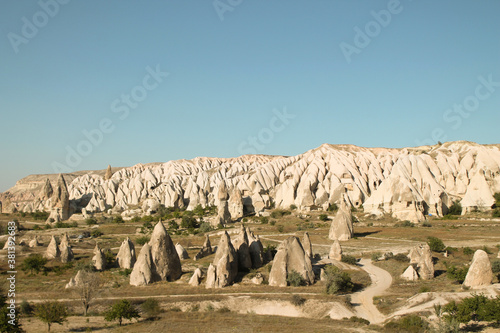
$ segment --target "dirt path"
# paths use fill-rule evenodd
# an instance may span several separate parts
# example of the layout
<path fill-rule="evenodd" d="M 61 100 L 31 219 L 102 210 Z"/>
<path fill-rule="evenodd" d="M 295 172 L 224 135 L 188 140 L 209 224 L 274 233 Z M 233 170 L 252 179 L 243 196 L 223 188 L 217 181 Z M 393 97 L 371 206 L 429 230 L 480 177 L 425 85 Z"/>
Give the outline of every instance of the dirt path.
<path fill-rule="evenodd" d="M 389 288 L 392 282 L 392 276 L 386 271 L 373 265 L 369 259 L 360 259 L 359 266 L 369 274 L 373 284 L 369 287 L 361 291 L 351 295 L 351 301 L 358 316 L 368 320 L 372 323 L 375 324 L 383 322 L 386 318 L 382 313 L 381 314 L 373 303 L 373 297 L 382 294 L 385 290 Z"/>

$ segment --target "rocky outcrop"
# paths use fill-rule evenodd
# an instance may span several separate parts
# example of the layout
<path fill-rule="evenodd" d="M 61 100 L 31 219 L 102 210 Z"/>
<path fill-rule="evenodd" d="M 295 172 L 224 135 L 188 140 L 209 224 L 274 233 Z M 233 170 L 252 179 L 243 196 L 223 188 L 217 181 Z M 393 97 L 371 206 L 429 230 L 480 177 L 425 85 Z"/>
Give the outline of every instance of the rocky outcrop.
<path fill-rule="evenodd" d="M 342 249 L 340 244 L 338 240 L 336 239 L 332 244 L 329 254 L 329 259 L 334 260 L 340 261 L 342 258 Z"/>
<path fill-rule="evenodd" d="M 472 288 L 479 288 L 484 287 L 492 283 L 493 275 L 490 261 L 488 255 L 485 251 L 481 250 L 476 250 L 473 257 L 472 261 L 465 279 L 462 285 Z"/>
<path fill-rule="evenodd" d="M 178 255 L 181 260 L 189 259 L 189 257 L 188 253 L 184 247 L 180 244 L 178 242 L 175 246 L 176 251 Z"/>
<path fill-rule="evenodd" d="M 249 242 L 246 228 L 242 225 L 240 231 L 233 244 L 233 246 L 236 251 L 238 258 L 238 267 L 240 271 L 249 271 L 252 267 L 252 263 L 249 246 Z"/>
<path fill-rule="evenodd" d="M 195 255 L 194 259 L 195 261 L 200 259 L 213 253 L 210 241 L 209 236 L 210 235 L 206 234 L 204 243 L 200 251 Z"/>
<path fill-rule="evenodd" d="M 80 269 L 75 276 L 76 277 L 71 277 L 69 282 L 65 285 L 65 289 L 72 288 L 79 286 L 82 282 L 82 272 Z"/>
<path fill-rule="evenodd" d="M 411 249 L 409 255 L 408 255 L 410 259 L 410 263 L 417 263 L 417 272 L 420 278 L 426 280 L 434 278 L 434 266 L 432 256 L 432 252 L 428 244 L 421 244 Z"/>
<path fill-rule="evenodd" d="M 269 277 L 269 285 L 273 286 L 286 287 L 287 285 L 287 277 L 290 272 L 295 271 L 301 275 L 307 285 L 314 283 L 314 274 L 312 268 L 311 260 L 304 250 L 300 241 L 297 237 L 291 236 L 281 243 L 273 262 Z"/>
<path fill-rule="evenodd" d="M 141 249 L 137 258 L 137 262 L 136 262 L 130 275 L 130 284 L 136 286 L 141 286 L 149 284 L 153 282 L 153 264 L 151 254 L 151 248 L 149 244 L 145 244 Z"/>
<path fill-rule="evenodd" d="M 173 281 L 178 279 L 182 274 L 181 263 L 175 247 L 162 222 L 159 221 L 152 232 L 149 244 L 151 248 L 151 255 L 153 271 L 153 281 Z"/>
<path fill-rule="evenodd" d="M 400 277 L 405 280 L 410 281 L 414 281 L 418 280 L 418 275 L 413 266 L 411 265 L 408 266 L 408 267 L 403 273 Z"/>
<path fill-rule="evenodd" d="M 264 256 L 263 258 L 264 249 L 259 237 L 259 236 L 254 235 L 254 233 L 248 228 L 246 228 L 247 236 L 249 244 L 249 250 L 252 263 L 252 268 L 257 268 L 261 267 L 264 263 Z"/>
<path fill-rule="evenodd" d="M 132 269 L 133 268 L 136 261 L 136 258 L 135 247 L 132 241 L 131 241 L 128 236 L 122 243 L 116 258 L 116 262 L 118 266 L 118 267 L 126 269 Z"/>
<path fill-rule="evenodd" d="M 64 234 L 61 240 L 61 242 L 59 246 L 60 254 L 60 259 L 62 263 L 66 263 L 71 261 L 74 259 L 74 255 L 71 247 L 69 244 L 69 238 L 67 234 Z"/>
<path fill-rule="evenodd" d="M 206 288 L 222 288 L 231 284 L 238 273 L 238 256 L 231 242 L 231 240 L 226 230 L 222 235 L 212 264 L 207 273 Z"/>
<path fill-rule="evenodd" d="M 311 258 L 313 257 L 312 243 L 310 239 L 309 233 L 306 231 L 304 234 L 302 242 L 302 244 L 306 254 L 307 255 Z"/>
<path fill-rule="evenodd" d="M 329 234 L 329 238 L 332 240 L 346 241 L 352 238 L 354 233 L 353 230 L 353 224 L 351 211 L 349 207 L 344 200 L 341 200 L 341 204 L 331 224 Z"/>
<path fill-rule="evenodd" d="M 241 191 L 237 189 L 236 189 L 234 190 L 233 190 L 230 196 L 228 204 L 228 208 L 230 215 L 231 220 L 237 220 L 243 217 L 244 213 L 244 209 L 243 200 L 242 198 Z"/>
<path fill-rule="evenodd" d="M 52 236 L 49 244 L 46 251 L 45 256 L 48 259 L 55 259 L 60 257 L 60 250 L 57 243 L 55 236 Z"/>
<path fill-rule="evenodd" d="M 218 209 L 218 213 L 216 218 L 214 221 L 213 226 L 216 227 L 220 225 L 225 225 L 231 222 L 231 216 L 229 210 L 229 204 L 227 200 L 228 196 L 226 187 L 225 182 L 222 182 L 220 186 L 219 185 L 218 196 L 218 202 L 219 200 Z"/>
<path fill-rule="evenodd" d="M 288 208 L 293 204 L 303 211 L 320 208 L 325 209 L 332 203 L 341 204 L 343 195 L 348 205 L 358 208 L 363 205 L 364 211 L 378 216 L 388 214 L 403 220 L 422 221 L 426 215 L 443 216 L 454 200 L 459 200 L 465 212 L 472 209 L 489 210 L 493 200 L 493 193 L 500 192 L 500 150 L 498 145 L 479 145 L 471 142 L 459 141 L 440 145 L 398 149 L 374 148 L 365 148 L 348 145 L 325 145 L 296 156 L 278 156 L 246 155 L 236 158 L 197 158 L 190 160 L 170 161 L 166 163 L 140 164 L 116 171 L 111 178 L 105 177 L 105 170 L 65 174 L 71 206 L 77 209 L 85 208 L 90 213 L 112 209 L 123 210 L 124 216 L 148 199 L 155 199 L 163 206 L 193 209 L 198 203 L 204 207 L 214 205 L 221 210 L 220 218 L 227 224 L 226 204 L 221 204 L 217 195 L 221 182 L 230 188 L 229 201 L 235 200 L 240 192 L 245 213 L 259 213 L 275 204 L 276 208 Z M 54 175 L 32 175 L 19 180 L 14 187 L 1 194 L 2 212 L 32 212 L 38 210 L 51 211 L 53 194 L 48 200 L 46 195 L 40 195 L 48 177 L 54 189 L 56 183 Z M 228 206 L 229 215 L 239 216 L 241 205 Z"/>
<path fill-rule="evenodd" d="M 96 245 L 93 252 L 94 255 L 92 259 L 93 266 L 94 266 L 96 270 L 101 271 L 105 269 L 106 267 L 106 258 L 104 253 L 97 243 L 96 244 Z"/>
<path fill-rule="evenodd" d="M 57 184 L 50 199 L 50 213 L 49 217 L 47 221 L 49 222 L 53 221 L 56 222 L 66 220 L 70 217 L 70 205 L 69 194 L 66 182 L 62 174 L 60 174 L 57 180 Z"/>
<path fill-rule="evenodd" d="M 200 268 L 197 268 L 194 272 L 188 283 L 192 286 L 199 286 L 201 281 L 203 277 L 203 274 Z"/>
<path fill-rule="evenodd" d="M 39 241 L 37 235 L 35 235 L 30 241 L 28 245 L 31 248 L 38 247 L 42 245 Z"/>
<path fill-rule="evenodd" d="M 104 180 L 108 180 L 111 179 L 111 178 L 113 174 L 112 170 L 111 165 L 107 165 L 109 166 L 107 167 L 106 172 L 104 176 Z"/>

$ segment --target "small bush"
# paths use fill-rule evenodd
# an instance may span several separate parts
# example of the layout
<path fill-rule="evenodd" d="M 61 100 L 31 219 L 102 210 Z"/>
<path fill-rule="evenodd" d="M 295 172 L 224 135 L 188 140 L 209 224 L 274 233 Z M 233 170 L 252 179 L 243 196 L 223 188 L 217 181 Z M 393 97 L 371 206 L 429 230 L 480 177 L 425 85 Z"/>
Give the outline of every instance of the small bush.
<path fill-rule="evenodd" d="M 213 230 L 212 226 L 208 223 L 206 222 L 202 222 L 204 223 L 201 223 L 199 230 L 202 233 L 211 232 L 209 231 Z"/>
<path fill-rule="evenodd" d="M 271 220 L 270 223 L 271 226 L 274 226 L 276 224 L 276 220 Z"/>
<path fill-rule="evenodd" d="M 95 238 L 99 237 L 103 235 L 102 231 L 101 231 L 98 229 L 93 229 L 90 234 L 91 237 Z"/>
<path fill-rule="evenodd" d="M 122 217 L 121 216 L 118 216 L 114 217 L 112 222 L 115 223 L 124 223 L 124 221 Z"/>
<path fill-rule="evenodd" d="M 350 275 L 346 272 L 343 271 L 337 267 L 333 265 L 328 265 L 324 268 L 326 276 L 326 294 L 334 294 L 342 292 L 350 292 L 354 288 L 354 284 L 352 283 Z"/>
<path fill-rule="evenodd" d="M 422 223 L 422 227 L 432 227 L 432 224 L 426 221 Z"/>
<path fill-rule="evenodd" d="M 416 315 L 409 315 L 403 317 L 396 321 L 392 321 L 384 325 L 385 331 L 392 332 L 401 332 L 418 333 L 425 332 L 429 326 L 427 322 L 420 317 Z"/>
<path fill-rule="evenodd" d="M 446 247 L 441 239 L 438 239 L 440 238 L 429 236 L 427 242 L 431 250 L 431 251 L 438 252 L 442 252 L 444 251 Z"/>
<path fill-rule="evenodd" d="M 462 211 L 462 207 L 459 201 L 454 201 L 452 205 L 449 207 L 448 212 L 449 215 L 461 215 Z"/>
<path fill-rule="evenodd" d="M 327 211 L 332 212 L 336 211 L 338 210 L 338 206 L 334 203 L 331 204 L 330 203 L 327 209 Z"/>
<path fill-rule="evenodd" d="M 447 268 L 447 276 L 448 278 L 456 281 L 461 284 L 464 281 L 467 274 L 469 268 L 466 266 L 459 268 L 458 269 L 455 265 L 451 265 L 451 266 Z"/>
<path fill-rule="evenodd" d="M 269 221 L 268 217 L 263 216 L 262 215 L 259 219 L 262 224 L 268 224 L 269 222 Z"/>
<path fill-rule="evenodd" d="M 367 325 L 370 325 L 370 321 L 366 320 L 366 319 L 355 316 L 353 316 L 349 318 L 349 321 L 352 322 L 359 323 Z"/>
<path fill-rule="evenodd" d="M 232 311 L 227 307 L 225 306 L 220 308 L 216 311 L 219 313 L 228 313 Z"/>
<path fill-rule="evenodd" d="M 85 221 L 86 224 L 89 225 L 94 225 L 98 223 L 96 219 L 94 218 L 87 218 Z"/>
<path fill-rule="evenodd" d="M 271 218 L 277 219 L 282 217 L 286 215 L 290 215 L 291 213 L 290 211 L 286 210 L 277 209 L 270 213 Z"/>
<path fill-rule="evenodd" d="M 157 316 L 158 316 L 161 311 L 161 309 L 158 300 L 153 298 L 148 298 L 145 302 L 141 304 L 141 308 L 148 318 L 153 318 Z"/>
<path fill-rule="evenodd" d="M 492 217 L 496 218 L 500 218 L 500 208 L 497 208 L 493 210 L 492 213 Z"/>
<path fill-rule="evenodd" d="M 34 310 L 34 306 L 32 304 L 25 300 L 23 300 L 20 305 L 19 307 L 21 314 L 25 316 L 29 316 L 33 314 Z"/>
<path fill-rule="evenodd" d="M 141 236 L 136 239 L 136 243 L 140 245 L 143 245 L 147 243 L 148 241 L 149 243 L 150 237 L 146 236 Z"/>
<path fill-rule="evenodd" d="M 495 273 L 500 273 L 500 260 L 494 260 L 491 264 L 492 272 Z"/>
<path fill-rule="evenodd" d="M 382 255 L 381 252 L 375 252 L 371 254 L 371 260 L 375 262 L 376 260 L 377 262 Z"/>
<path fill-rule="evenodd" d="M 474 250 L 469 247 L 464 247 L 463 250 L 463 254 L 466 255 L 472 255 L 474 254 Z"/>
<path fill-rule="evenodd" d="M 290 205 L 290 210 L 296 210 L 297 208 L 297 206 L 293 204 Z"/>
<path fill-rule="evenodd" d="M 292 295 L 291 303 L 295 306 L 302 306 L 306 301 L 306 299 L 298 295 Z"/>
<path fill-rule="evenodd" d="M 328 220 L 328 215 L 324 214 L 320 214 L 319 216 L 319 220 L 320 220 L 324 222 Z"/>
<path fill-rule="evenodd" d="M 341 257 L 341 262 L 347 263 L 348 264 L 355 265 L 357 261 L 357 260 L 354 256 L 348 255 L 344 255 L 344 253 Z"/>
<path fill-rule="evenodd" d="M 491 250 L 485 246 L 484 247 L 483 245 L 482 250 L 488 254 L 492 254 Z"/>
<path fill-rule="evenodd" d="M 422 288 L 421 286 L 418 292 L 421 293 L 425 293 L 430 291 L 430 288 L 426 286 L 422 286 Z"/>
<path fill-rule="evenodd" d="M 402 253 L 397 253 L 399 254 L 394 255 L 393 259 L 399 262 L 403 262 L 406 263 L 410 261 L 410 260 L 406 254 Z"/>
<path fill-rule="evenodd" d="M 279 225 L 277 228 L 277 229 L 279 233 L 283 233 L 284 231 L 284 226 L 283 225 Z"/>
<path fill-rule="evenodd" d="M 291 271 L 287 273 L 287 281 L 288 285 L 295 287 L 301 286 L 305 285 L 305 280 L 302 276 L 301 274 L 294 270 Z"/>

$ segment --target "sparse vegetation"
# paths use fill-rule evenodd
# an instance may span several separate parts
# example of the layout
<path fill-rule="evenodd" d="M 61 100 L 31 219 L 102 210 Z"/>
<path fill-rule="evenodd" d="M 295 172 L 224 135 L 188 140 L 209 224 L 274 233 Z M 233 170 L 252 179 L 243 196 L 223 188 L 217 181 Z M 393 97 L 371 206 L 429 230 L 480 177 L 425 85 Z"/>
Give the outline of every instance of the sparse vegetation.
<path fill-rule="evenodd" d="M 392 321 L 384 325 L 385 331 L 390 332 L 399 332 L 418 333 L 425 332 L 430 325 L 418 315 L 408 315 L 403 317 L 398 320 Z"/>
<path fill-rule="evenodd" d="M 443 308 L 444 317 L 446 321 L 450 321 L 454 319 L 461 323 L 467 323 L 471 321 L 500 322 L 500 296 L 493 298 L 489 298 L 482 294 L 474 294 L 470 297 L 468 297 L 457 303 L 458 302 L 453 301 L 445 305 Z"/>
<path fill-rule="evenodd" d="M 431 237 L 428 237 L 427 243 L 432 251 L 437 252 L 443 252 L 446 248 L 446 247 L 441 239 L 438 239 L 440 238 L 429 236 Z"/>
<path fill-rule="evenodd" d="M 324 222 L 328 220 L 328 215 L 326 214 L 320 214 L 319 216 L 319 220 L 323 221 Z"/>
<path fill-rule="evenodd" d="M 448 212 L 449 215 L 461 215 L 462 211 L 462 207 L 459 201 L 454 201 L 452 205 L 449 207 Z"/>
<path fill-rule="evenodd" d="M 343 254 L 342 253 L 341 260 L 341 261 L 348 264 L 355 265 L 357 261 L 357 260 L 354 256 Z"/>
<path fill-rule="evenodd" d="M 130 320 L 140 318 L 138 310 L 126 299 L 122 299 L 113 304 L 108 310 L 105 314 L 105 321 L 111 321 L 118 320 L 120 327 L 122 324 L 122 319 L 126 319 Z"/>
<path fill-rule="evenodd" d="M 33 273 L 39 274 L 41 272 L 45 272 L 47 268 L 46 267 L 45 265 L 47 264 L 48 260 L 41 255 L 39 254 L 32 254 L 26 258 L 23 262 L 21 268 L 24 272 L 29 271 L 30 275 L 33 275 Z"/>
<path fill-rule="evenodd" d="M 287 273 L 287 281 L 288 285 L 296 287 L 305 285 L 305 280 L 302 276 L 301 274 L 294 270 L 291 271 Z"/>
<path fill-rule="evenodd" d="M 306 301 L 306 299 L 298 295 L 292 295 L 291 302 L 294 306 L 298 306 L 299 307 L 303 305 Z"/>
<path fill-rule="evenodd" d="M 147 243 L 148 241 L 149 243 L 150 237 L 146 236 L 141 236 L 136 239 L 136 243 L 140 245 L 143 245 Z"/>
<path fill-rule="evenodd" d="M 343 271 L 337 267 L 333 265 L 328 265 L 324 267 L 326 278 L 326 294 L 335 294 L 343 292 L 350 292 L 354 288 L 354 284 L 352 283 L 350 275 L 346 272 Z"/>
<path fill-rule="evenodd" d="M 141 304 L 141 308 L 146 315 L 148 319 L 150 319 L 154 318 L 160 314 L 161 310 L 158 300 L 153 298 L 148 298 L 145 302 Z"/>

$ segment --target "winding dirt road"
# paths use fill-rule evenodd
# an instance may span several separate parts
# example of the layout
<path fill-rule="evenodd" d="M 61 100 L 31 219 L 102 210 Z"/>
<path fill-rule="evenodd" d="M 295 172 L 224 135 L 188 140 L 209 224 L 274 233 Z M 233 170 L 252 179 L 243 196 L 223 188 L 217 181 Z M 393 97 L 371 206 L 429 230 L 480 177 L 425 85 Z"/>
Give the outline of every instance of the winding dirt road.
<path fill-rule="evenodd" d="M 361 291 L 351 295 L 351 302 L 353 305 L 357 316 L 368 320 L 374 324 L 382 323 L 387 317 L 380 312 L 373 303 L 373 297 L 381 294 L 392 285 L 392 277 L 390 273 L 372 264 L 370 259 L 361 259 L 359 262 L 359 266 L 370 275 L 372 282 L 371 286 Z"/>

